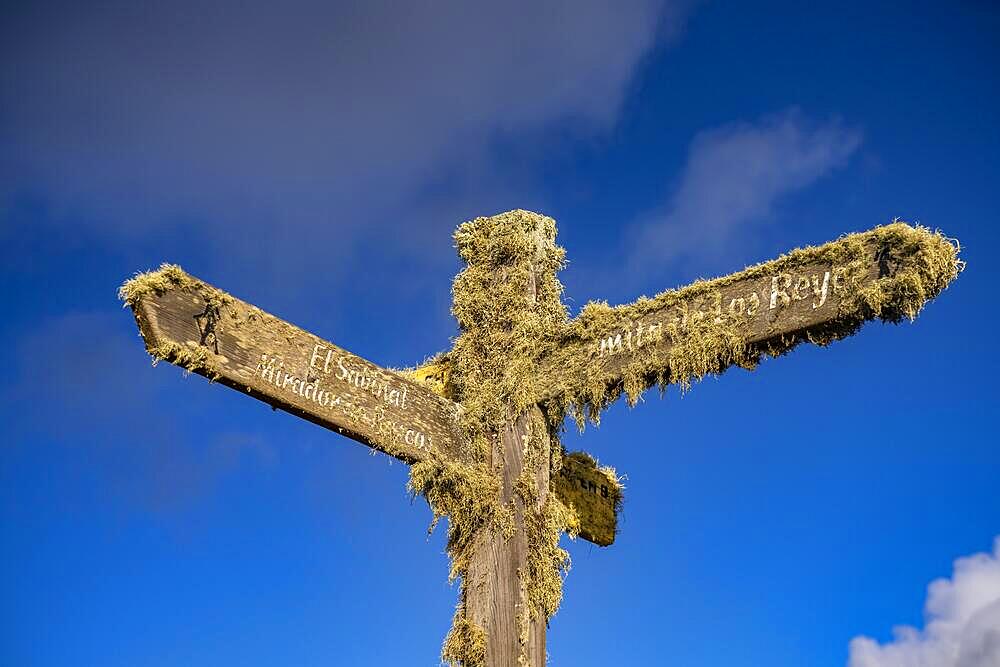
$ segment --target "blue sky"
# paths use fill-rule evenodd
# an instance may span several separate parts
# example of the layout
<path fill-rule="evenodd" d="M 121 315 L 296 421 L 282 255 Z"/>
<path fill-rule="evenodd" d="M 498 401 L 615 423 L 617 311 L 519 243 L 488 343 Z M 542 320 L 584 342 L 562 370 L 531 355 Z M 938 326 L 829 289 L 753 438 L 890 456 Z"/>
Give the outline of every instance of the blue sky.
<path fill-rule="evenodd" d="M 447 584 L 443 529 L 427 538 L 428 508 L 405 494 L 406 468 L 347 440 L 166 365 L 152 368 L 115 288 L 132 273 L 169 261 L 379 364 L 406 366 L 450 345 L 450 281 L 459 268 L 449 234 L 463 220 L 516 207 L 556 217 L 570 262 L 562 275 L 574 311 L 591 298 L 622 302 L 902 217 L 959 238 L 968 269 L 913 325 L 870 325 L 849 340 L 706 380 L 686 394 L 649 395 L 634 410 L 617 404 L 596 428 L 564 434 L 569 449 L 585 448 L 628 477 L 621 533 L 610 549 L 569 542 L 574 564 L 548 638 L 552 664 L 596 665 L 978 667 L 1000 654 L 998 393 L 996 264 L 1000 169 L 1000 13 L 989 3 L 672 3 L 406 7 L 390 3 L 41 3 L 4 7 L 0 25 L 0 275 L 3 283 L 0 492 L 0 663 L 12 665 L 435 665 L 458 592 Z"/>

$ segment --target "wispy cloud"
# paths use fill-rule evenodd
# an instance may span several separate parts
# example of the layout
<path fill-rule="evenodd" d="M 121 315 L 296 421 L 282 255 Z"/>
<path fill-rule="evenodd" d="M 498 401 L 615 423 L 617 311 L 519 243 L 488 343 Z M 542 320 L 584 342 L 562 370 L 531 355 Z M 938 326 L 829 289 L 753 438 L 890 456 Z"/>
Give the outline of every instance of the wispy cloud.
<path fill-rule="evenodd" d="M 935 580 L 929 585 L 925 609 L 926 623 L 923 631 L 907 626 L 894 628 L 894 640 L 881 645 L 869 637 L 859 636 L 850 641 L 849 667 L 995 667 L 1000 664 L 1000 536 L 995 540 L 993 554 L 981 553 L 955 560 L 952 578 Z"/>
<path fill-rule="evenodd" d="M 693 251 L 720 250 L 742 239 L 752 226 L 766 219 L 783 196 L 806 188 L 846 163 L 862 142 L 861 132 L 838 119 L 812 120 L 795 108 L 753 123 L 736 123 L 702 132 L 693 139 L 677 189 L 664 209 L 650 216 L 642 224 L 632 254 L 633 264 L 643 265 L 675 259 Z"/>
<path fill-rule="evenodd" d="M 195 2 L 153 3 L 115 2 L 87 5 L 44 1 L 24 4 L 6 16 L 0 34 L 0 182 L 10 186 L 1 196 L 34 191 L 60 206 L 87 213 L 86 220 L 119 236 L 195 220 L 193 241 L 223 242 L 227 252 L 266 258 L 294 247 L 297 260 L 329 258 L 331 244 L 344 245 L 359 231 L 393 218 L 401 229 L 421 218 L 419 211 L 399 220 L 404 203 L 446 167 L 463 176 L 448 185 L 456 189 L 488 167 L 490 143 L 499 135 L 539 131 L 552 122 L 571 119 L 588 133 L 612 125 L 638 62 L 658 38 L 676 31 L 683 18 L 682 3 L 645 0 L 624 3 L 593 1 L 559 4 L 529 2 L 425 4 L 377 2 Z M 446 234 L 459 219 L 448 219 L 442 229 Z"/>

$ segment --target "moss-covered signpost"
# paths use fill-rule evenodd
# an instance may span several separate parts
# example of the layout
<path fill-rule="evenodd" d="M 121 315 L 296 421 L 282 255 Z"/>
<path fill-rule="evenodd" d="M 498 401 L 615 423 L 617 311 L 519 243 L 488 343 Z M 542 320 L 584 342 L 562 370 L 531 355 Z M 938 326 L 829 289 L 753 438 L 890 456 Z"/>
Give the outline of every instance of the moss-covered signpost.
<path fill-rule="evenodd" d="M 764 356 L 779 356 L 804 341 L 822 345 L 855 333 L 865 321 L 912 319 L 957 276 L 962 266 L 956 245 L 938 233 L 898 222 L 816 247 L 806 248 L 724 278 L 701 282 L 623 306 L 589 303 L 576 318 L 569 319 L 557 273 L 564 263 L 553 220 L 524 210 L 463 223 L 454 236 L 466 268 L 455 278 L 453 311 L 461 330 L 453 349 L 414 369 L 390 370 L 373 364 L 168 265 L 135 277 L 122 286 L 121 296 L 132 309 L 150 354 L 326 427 L 411 464 L 410 489 L 425 496 L 437 518 L 447 517 L 451 578 L 461 580 L 460 602 L 441 654 L 445 661 L 466 666 L 544 666 L 546 623 L 559 605 L 569 555 L 558 545 L 563 531 L 605 546 L 614 540 L 621 487 L 613 469 L 600 467 L 586 453 L 565 453 L 557 438 L 569 413 L 582 425 L 624 394 L 631 405 L 651 386 L 681 385 L 735 366 L 751 369 Z"/>

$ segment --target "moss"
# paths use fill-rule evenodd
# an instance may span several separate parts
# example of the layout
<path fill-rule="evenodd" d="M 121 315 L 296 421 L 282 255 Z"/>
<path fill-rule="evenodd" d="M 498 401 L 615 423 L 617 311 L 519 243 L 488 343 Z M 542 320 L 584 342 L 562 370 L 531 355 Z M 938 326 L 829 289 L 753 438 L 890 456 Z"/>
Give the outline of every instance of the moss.
<path fill-rule="evenodd" d="M 185 273 L 178 265 L 163 263 L 158 270 L 138 273 L 119 288 L 118 295 L 125 305 L 135 309 L 143 297 L 150 295 L 160 295 L 172 289 L 189 287 L 201 283 Z"/>
<path fill-rule="evenodd" d="M 561 467 L 561 455 L 552 456 L 550 452 L 561 453 L 561 445 L 552 433 L 540 412 L 534 411 L 531 416 L 529 433 L 524 450 L 524 464 L 514 487 L 524 507 L 523 515 L 527 548 L 527 555 L 524 570 L 520 572 L 524 601 L 521 618 L 522 634 L 522 645 L 526 643 L 529 624 L 532 617 L 537 616 L 547 619 L 558 611 L 562 597 L 563 577 L 568 573 L 571 563 L 569 553 L 559 546 L 560 535 L 566 533 L 572 538 L 578 534 L 580 523 L 576 511 L 565 505 L 551 489 L 547 489 L 544 499 L 539 498 L 536 477 L 539 466 L 549 466 L 549 479 L 555 478 Z M 548 461 L 540 460 L 548 454 Z"/>
<path fill-rule="evenodd" d="M 164 263 L 158 270 L 139 273 L 119 287 L 118 297 L 123 301 L 123 305 L 132 309 L 142 330 L 142 317 L 139 307 L 141 300 L 148 297 L 159 296 L 174 289 L 195 290 L 206 305 L 217 309 L 231 302 L 231 296 L 190 276 L 177 265 Z M 213 381 L 221 377 L 206 347 L 169 342 L 147 348 L 154 364 L 161 360 L 176 364 L 189 372 L 198 372 Z"/>
<path fill-rule="evenodd" d="M 563 288 L 556 275 L 565 263 L 565 252 L 555 244 L 556 227 L 553 219 L 519 210 L 487 218 L 478 218 L 460 226 L 455 235 L 457 250 L 467 266 L 456 278 L 453 288 L 453 312 L 462 330 L 451 353 L 454 391 L 464 405 L 463 425 L 470 437 L 473 458 L 486 461 L 492 443 L 481 434 L 494 434 L 538 402 L 534 380 L 537 373 L 537 363 L 551 334 L 566 324 L 568 315 L 561 299 Z M 551 465 L 550 451 L 559 447 L 551 428 L 536 410 L 532 415 L 524 442 L 522 469 L 513 487 L 522 507 L 527 550 L 526 562 L 519 574 L 523 598 L 520 611 L 521 643 L 524 649 L 531 620 L 537 616 L 548 619 L 558 608 L 562 593 L 562 576 L 569 568 L 569 554 L 558 546 L 561 532 L 576 528 L 576 516 L 551 493 L 539 499 L 536 474 L 540 467 Z"/>
<path fill-rule="evenodd" d="M 158 270 L 138 273 L 118 288 L 118 296 L 124 305 L 135 310 L 143 298 L 151 296 L 158 296 L 174 289 L 195 290 L 206 304 L 218 308 L 231 302 L 232 296 L 189 275 L 179 265 L 163 263 Z"/>
<path fill-rule="evenodd" d="M 449 381 L 451 369 L 450 354 L 442 353 L 427 360 L 418 366 L 412 368 L 394 369 L 397 374 L 426 388 L 438 395 L 452 400 L 455 398 Z"/>
<path fill-rule="evenodd" d="M 442 517 L 448 517 L 448 537 L 447 550 L 451 561 L 449 581 L 461 578 L 460 603 L 451 628 L 442 648 L 442 660 L 448 664 L 473 667 L 485 663 L 487 637 L 485 631 L 464 614 L 465 588 L 468 584 L 466 576 L 470 563 L 476 538 L 484 530 L 501 539 L 509 539 L 514 532 L 514 514 L 511 506 L 501 502 L 500 478 L 486 465 L 482 463 L 472 465 L 434 458 L 412 465 L 408 487 L 412 493 L 424 495 L 435 516 L 428 531 L 432 531 Z"/>
<path fill-rule="evenodd" d="M 527 541 L 526 571 L 522 573 L 522 583 L 527 593 L 528 611 L 548 618 L 555 614 L 561 604 L 563 585 L 563 576 L 569 571 L 571 564 L 569 553 L 559 545 L 560 537 L 564 532 L 574 538 L 578 533 L 580 524 L 576 512 L 562 503 L 555 494 L 549 493 L 541 511 L 530 511 L 525 513 L 525 526 Z"/>
<path fill-rule="evenodd" d="M 450 382 L 454 392 L 465 408 L 463 425 L 477 450 L 472 455 L 480 460 L 489 453 L 489 444 L 481 435 L 492 432 L 536 402 L 531 382 L 541 345 L 551 332 L 566 322 L 567 312 L 561 301 L 562 286 L 555 275 L 564 263 L 564 251 L 554 244 L 555 224 L 553 219 L 518 210 L 488 218 L 478 218 L 460 226 L 454 235 L 458 252 L 467 265 L 454 281 L 452 311 L 462 329 L 451 353 L 452 365 Z M 535 296 L 530 296 L 528 287 L 533 284 Z"/>
<path fill-rule="evenodd" d="M 602 302 L 589 302 L 549 348 L 547 367 L 559 369 L 559 380 L 541 392 L 556 424 L 569 412 L 574 414 L 581 429 L 585 421 L 598 422 L 601 411 L 624 394 L 633 405 L 645 390 L 658 385 L 662 390 L 672 383 L 686 391 L 693 382 L 735 366 L 753 369 L 763 356 L 781 356 L 803 342 L 823 345 L 854 334 L 864 322 L 875 319 L 892 323 L 914 319 L 926 303 L 944 290 L 963 268 L 957 245 L 937 232 L 897 221 L 861 234 L 853 234 L 822 246 L 797 249 L 782 257 L 715 280 L 701 281 L 623 306 L 611 307 Z M 720 318 L 690 319 L 684 330 L 669 327 L 665 334 L 671 344 L 668 350 L 651 345 L 639 349 L 625 368 L 609 373 L 581 351 L 581 346 L 594 346 L 607 332 L 629 328 L 645 316 L 707 297 L 739 281 L 764 278 L 816 263 L 844 267 L 845 288 L 834 319 L 794 334 L 752 345 L 748 318 L 723 314 Z M 884 250 L 889 274 L 872 281 L 869 274 L 874 252 Z"/>
<path fill-rule="evenodd" d="M 551 615 L 558 607 L 562 589 L 562 575 L 568 568 L 568 554 L 558 546 L 560 533 L 578 526 L 575 515 L 551 493 L 540 503 L 535 476 L 540 466 L 551 466 L 549 451 L 560 450 L 551 427 L 536 411 L 525 442 L 522 472 L 513 485 L 519 504 L 502 502 L 500 483 L 502 470 L 493 461 L 504 425 L 516 419 L 538 401 L 533 379 L 546 340 L 567 323 L 567 312 L 561 300 L 562 287 L 555 275 L 564 263 L 564 251 L 554 244 L 556 229 L 553 219 L 524 211 L 513 211 L 496 216 L 476 219 L 459 226 L 455 234 L 456 247 L 466 266 L 453 283 L 453 311 L 461 330 L 451 352 L 405 374 L 424 383 L 439 382 L 441 392 L 462 404 L 461 425 L 467 439 L 464 465 L 436 461 L 413 466 L 409 488 L 425 495 L 437 519 L 448 516 L 451 578 L 466 576 L 475 536 L 485 528 L 507 538 L 513 534 L 515 513 L 522 511 L 528 548 L 527 563 L 519 573 L 524 597 L 520 617 L 523 647 L 530 619 L 537 614 Z M 454 663 L 469 664 L 463 656 L 478 653 L 478 632 L 472 632 L 460 606 L 442 657 Z"/>
<path fill-rule="evenodd" d="M 472 542 L 479 530 L 490 529 L 500 535 L 509 537 L 513 530 L 513 514 L 509 508 L 500 503 L 500 479 L 484 464 L 469 464 L 433 458 L 414 464 L 411 468 L 408 489 L 415 494 L 419 493 L 426 498 L 435 516 L 430 531 L 442 517 L 448 517 L 448 551 L 451 558 L 450 580 L 454 580 L 466 571 L 471 553 Z"/>
<path fill-rule="evenodd" d="M 613 467 L 600 465 L 594 458 L 582 451 L 561 455 L 565 463 L 560 463 L 560 468 L 565 464 L 569 477 L 554 477 L 559 473 L 553 472 L 554 486 L 562 489 L 564 498 L 574 498 L 568 509 L 574 514 L 573 519 L 577 523 L 576 532 L 584 525 L 591 531 L 588 538 L 602 545 L 606 535 L 613 539 L 617 528 L 616 518 L 622 506 L 624 495 L 624 489 L 621 479 Z M 607 499 L 600 493 L 580 493 L 576 491 L 578 482 L 581 478 L 593 482 L 599 487 L 603 485 L 607 488 Z M 610 500 L 611 511 L 609 514 L 607 500 Z"/>
<path fill-rule="evenodd" d="M 479 667 L 485 664 L 487 644 L 487 636 L 485 630 L 465 617 L 460 612 L 456 612 L 456 618 L 443 646 L 441 657 L 445 663 L 467 667 Z"/>
<path fill-rule="evenodd" d="M 171 342 L 149 349 L 154 365 L 159 361 L 166 361 L 177 365 L 183 368 L 188 372 L 195 372 L 203 375 L 212 381 L 218 380 L 221 376 L 212 361 L 212 356 L 206 347 L 192 345 L 186 346 Z"/>

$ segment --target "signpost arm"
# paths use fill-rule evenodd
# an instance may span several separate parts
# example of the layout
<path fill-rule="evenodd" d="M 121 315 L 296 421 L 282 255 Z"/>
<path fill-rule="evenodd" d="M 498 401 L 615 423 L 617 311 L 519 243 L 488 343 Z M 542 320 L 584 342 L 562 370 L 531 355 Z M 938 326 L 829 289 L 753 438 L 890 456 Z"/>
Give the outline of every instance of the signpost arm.
<path fill-rule="evenodd" d="M 566 327 L 540 365 L 539 400 L 574 412 L 582 426 L 583 419 L 598 420 L 600 412 L 624 393 L 633 405 L 645 388 L 677 384 L 684 388 L 706 375 L 720 373 L 733 366 L 751 368 L 764 356 L 780 356 L 804 341 L 822 345 L 854 334 L 862 324 L 873 319 L 891 322 L 915 318 L 925 303 L 944 290 L 963 268 L 956 243 L 928 229 L 897 222 L 820 246 L 796 250 L 782 257 L 716 280 L 704 281 L 618 307 L 592 302 Z"/>
<path fill-rule="evenodd" d="M 405 377 L 370 362 L 200 280 L 169 264 L 156 271 L 138 275 L 123 285 L 119 295 L 132 310 L 149 353 L 157 360 L 167 361 L 353 439 L 409 463 L 426 459 L 433 452 L 448 458 L 459 452 L 461 439 L 457 423 L 457 405 Z"/>

